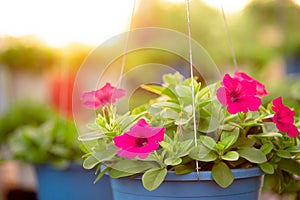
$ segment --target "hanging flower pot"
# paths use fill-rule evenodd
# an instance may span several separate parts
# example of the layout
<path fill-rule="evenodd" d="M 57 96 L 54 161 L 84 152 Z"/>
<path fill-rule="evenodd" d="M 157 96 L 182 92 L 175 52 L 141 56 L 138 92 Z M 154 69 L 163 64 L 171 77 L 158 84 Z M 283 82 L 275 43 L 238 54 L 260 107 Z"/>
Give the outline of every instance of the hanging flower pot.
<path fill-rule="evenodd" d="M 92 145 L 86 155 L 83 165 L 86 169 L 102 166 L 100 177 L 105 173 L 113 178 L 112 185 L 115 199 L 171 199 L 175 198 L 192 199 L 221 199 L 242 198 L 251 200 L 259 198 L 261 183 L 263 172 L 269 176 L 274 176 L 283 187 L 287 180 L 293 181 L 294 174 L 299 175 L 300 163 L 296 160 L 300 150 L 296 139 L 299 133 L 298 126 L 294 121 L 295 112 L 282 103 L 282 97 L 275 98 L 266 108 L 262 104 L 261 98 L 267 94 L 264 85 L 243 72 L 235 72 L 233 76 L 226 74 L 221 82 L 201 87 L 201 83 L 190 78 L 186 79 L 178 73 L 164 75 L 162 86 L 148 84 L 142 85 L 143 89 L 156 93 L 159 97 L 129 113 L 121 115 L 117 114 L 117 108 L 114 104 L 126 94 L 125 90 L 107 84 L 98 90 L 84 93 L 82 99 L 85 106 L 92 109 L 98 109 L 98 114 L 93 126 L 89 126 L 93 131 L 78 138 Z M 193 105 L 191 84 L 194 80 L 195 105 Z M 196 173 L 197 168 L 200 172 L 200 182 Z"/>
<path fill-rule="evenodd" d="M 240 169 L 232 170 L 235 178 L 234 183 L 227 188 L 226 189 L 222 188 L 215 183 L 212 177 L 211 171 L 200 171 L 199 176 L 200 180 L 198 180 L 198 176 L 196 172 L 184 175 L 177 175 L 171 172 L 168 173 L 164 181 L 156 190 L 150 191 L 147 190 L 143 187 L 141 177 L 131 178 L 127 178 L 111 179 L 111 183 L 113 192 L 114 200 L 138 200 L 142 199 L 161 200 L 173 199 L 192 200 L 228 200 L 237 199 L 250 200 L 259 199 L 263 177 L 263 172 L 258 168 L 251 168 L 249 169 Z"/>
<path fill-rule="evenodd" d="M 55 168 L 49 164 L 35 165 L 35 168 L 37 180 L 37 192 L 39 200 L 65 200 L 69 199 L 76 200 L 81 200 L 85 199 L 90 200 L 101 198 L 107 200 L 112 200 L 112 195 L 109 178 L 108 176 L 104 176 L 100 181 L 95 184 L 93 182 L 95 175 L 94 171 L 88 171 L 82 168 L 83 167 L 79 164 L 72 163 L 67 169 L 61 170 Z"/>

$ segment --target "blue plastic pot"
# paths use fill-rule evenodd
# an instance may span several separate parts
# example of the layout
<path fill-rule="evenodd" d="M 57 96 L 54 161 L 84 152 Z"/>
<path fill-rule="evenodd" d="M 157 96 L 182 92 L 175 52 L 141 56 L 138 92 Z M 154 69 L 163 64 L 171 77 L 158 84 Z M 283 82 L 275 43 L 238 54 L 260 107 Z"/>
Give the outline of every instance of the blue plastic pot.
<path fill-rule="evenodd" d="M 172 200 L 176 199 L 185 200 L 258 200 L 260 195 L 263 177 L 262 171 L 258 168 L 253 168 L 249 169 L 244 169 L 232 170 L 235 177 L 234 183 L 225 189 L 218 186 L 213 180 L 210 171 L 200 172 L 200 181 L 198 181 L 198 177 L 196 173 L 192 173 L 185 175 L 179 175 L 169 172 L 165 180 L 160 187 L 155 190 L 150 192 L 143 187 L 140 177 L 134 178 L 127 178 L 111 179 L 111 183 L 113 192 L 114 200 Z"/>
<path fill-rule="evenodd" d="M 64 170 L 58 170 L 54 168 L 48 164 L 43 165 L 36 165 L 35 168 L 37 180 L 37 194 L 39 200 L 97 200 L 101 199 L 106 200 L 113 200 L 110 184 L 110 180 L 108 176 L 105 176 L 95 184 L 93 183 L 96 177 L 93 170 L 87 170 L 83 169 L 81 165 L 77 164 L 71 164 L 70 167 Z"/>

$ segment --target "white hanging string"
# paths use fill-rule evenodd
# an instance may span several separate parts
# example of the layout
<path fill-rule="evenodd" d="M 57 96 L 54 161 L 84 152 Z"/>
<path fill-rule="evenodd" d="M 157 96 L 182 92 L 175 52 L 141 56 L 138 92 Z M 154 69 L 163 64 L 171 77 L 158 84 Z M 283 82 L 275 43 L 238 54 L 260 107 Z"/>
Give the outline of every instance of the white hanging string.
<path fill-rule="evenodd" d="M 121 82 L 125 67 L 128 48 L 129 41 L 131 28 L 132 28 L 132 23 L 134 15 L 136 3 L 136 0 L 134 0 L 131 14 L 129 21 L 129 25 L 128 25 L 126 37 L 124 50 L 123 53 L 122 62 L 120 72 L 118 83 L 118 87 L 121 87 Z"/>
<path fill-rule="evenodd" d="M 188 33 L 189 52 L 190 71 L 191 82 L 192 96 L 192 101 L 193 119 L 193 124 L 194 134 L 195 146 L 197 146 L 197 127 L 196 116 L 195 99 L 195 95 L 194 82 L 193 65 L 192 46 L 191 30 L 190 15 L 190 7 L 189 0 L 187 0 L 186 6 L 187 14 Z M 200 179 L 199 167 L 199 163 L 197 160 L 196 162 L 196 170 L 198 178 L 199 181 Z"/>
<path fill-rule="evenodd" d="M 231 51 L 232 56 L 235 70 L 236 72 L 238 69 L 238 65 L 236 60 L 236 56 L 234 51 L 233 44 L 231 36 L 229 29 L 229 28 L 226 17 L 224 10 L 222 5 L 221 4 L 221 8 L 224 22 L 226 31 L 227 32 L 227 36 L 228 38 L 229 44 Z"/>

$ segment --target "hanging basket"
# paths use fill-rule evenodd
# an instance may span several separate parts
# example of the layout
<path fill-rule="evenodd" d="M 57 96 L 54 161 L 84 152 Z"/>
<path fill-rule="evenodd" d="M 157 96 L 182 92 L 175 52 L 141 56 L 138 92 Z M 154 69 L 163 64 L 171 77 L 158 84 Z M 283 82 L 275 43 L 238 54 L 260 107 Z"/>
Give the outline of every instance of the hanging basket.
<path fill-rule="evenodd" d="M 83 169 L 81 165 L 72 163 L 68 169 L 62 170 L 58 170 L 54 168 L 49 164 L 40 165 L 36 165 L 35 168 L 37 179 L 38 190 L 37 191 L 39 200 L 91 200 L 100 198 L 106 200 L 113 200 L 112 196 L 110 184 L 108 175 L 104 177 L 94 185 L 93 180 L 95 179 L 95 175 L 93 170 L 89 171 Z"/>
<path fill-rule="evenodd" d="M 196 172 L 184 175 L 177 175 L 172 172 L 168 172 L 166 179 L 160 187 L 153 191 L 148 191 L 143 187 L 141 177 L 133 178 L 127 178 L 111 179 L 113 194 L 115 200 L 169 200 L 173 199 L 188 200 L 241 200 L 239 199 L 248 200 L 258 200 L 260 195 L 263 177 L 263 172 L 258 168 L 252 168 L 248 169 L 232 169 L 235 179 L 232 185 L 224 189 L 217 185 L 212 178 L 211 171 L 206 171 L 200 172 L 200 182 L 196 173 Z"/>

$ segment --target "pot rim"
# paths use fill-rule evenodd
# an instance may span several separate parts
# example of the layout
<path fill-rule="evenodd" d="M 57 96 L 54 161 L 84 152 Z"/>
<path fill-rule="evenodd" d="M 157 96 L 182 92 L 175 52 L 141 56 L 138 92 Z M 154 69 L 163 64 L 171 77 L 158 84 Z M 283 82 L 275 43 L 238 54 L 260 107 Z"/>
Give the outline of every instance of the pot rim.
<path fill-rule="evenodd" d="M 185 174 L 177 174 L 173 171 L 168 171 L 168 172 L 164 180 L 165 181 L 210 181 L 214 180 L 212 176 L 212 172 L 210 171 L 199 171 L 199 173 L 195 172 L 193 172 Z M 251 167 L 251 168 L 231 169 L 232 172 L 234 176 L 234 179 L 242 179 L 254 177 L 258 177 L 264 175 L 264 172 L 258 167 Z M 135 177 L 135 179 L 142 179 L 142 175 Z M 199 178 L 200 176 L 200 180 Z"/>
<path fill-rule="evenodd" d="M 193 181 L 198 180 L 213 180 L 213 179 L 211 171 L 199 171 L 199 173 L 195 172 L 192 172 L 187 174 L 179 175 L 172 171 L 169 171 L 165 179 L 167 181 L 173 181 L 188 180 Z M 231 170 L 233 174 L 235 179 L 240 179 L 252 177 L 256 177 L 264 175 L 263 171 L 259 168 L 257 167 L 252 167 L 252 168 L 232 169 Z"/>

